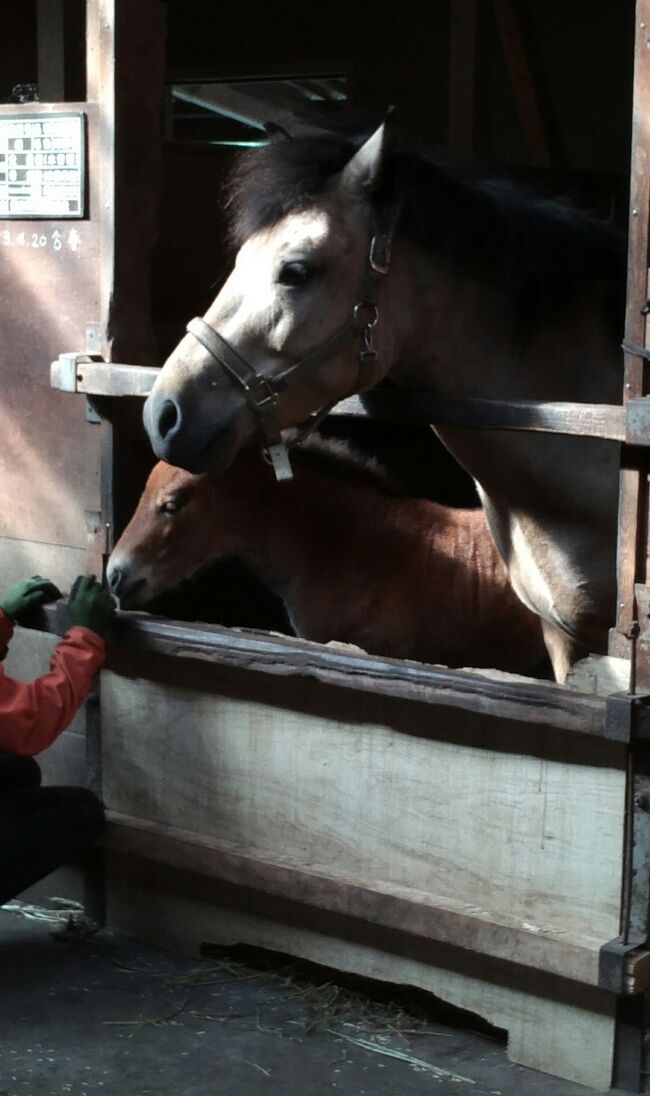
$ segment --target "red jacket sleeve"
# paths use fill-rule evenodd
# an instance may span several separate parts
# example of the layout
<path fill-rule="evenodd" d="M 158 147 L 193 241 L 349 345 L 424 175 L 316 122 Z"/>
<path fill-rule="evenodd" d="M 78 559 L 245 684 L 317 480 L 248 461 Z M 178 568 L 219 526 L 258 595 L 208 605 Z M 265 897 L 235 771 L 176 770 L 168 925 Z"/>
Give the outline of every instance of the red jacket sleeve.
<path fill-rule="evenodd" d="M 34 755 L 47 748 L 69 724 L 88 693 L 93 675 L 105 659 L 105 644 L 100 636 L 86 628 L 75 626 L 69 630 L 56 646 L 51 659 L 49 672 L 31 682 L 24 683 L 8 677 L 0 666 L 0 751 L 25 755 Z M 13 623 L 0 610 L 0 648 L 6 647 L 13 632 Z"/>

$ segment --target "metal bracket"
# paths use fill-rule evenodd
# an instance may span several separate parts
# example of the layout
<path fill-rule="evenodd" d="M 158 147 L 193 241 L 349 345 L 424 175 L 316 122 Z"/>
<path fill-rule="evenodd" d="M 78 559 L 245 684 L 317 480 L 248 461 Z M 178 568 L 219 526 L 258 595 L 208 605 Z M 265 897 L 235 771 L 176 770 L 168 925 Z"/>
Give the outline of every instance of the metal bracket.
<path fill-rule="evenodd" d="M 107 343 L 106 332 L 104 327 L 98 323 L 87 323 L 85 326 L 85 346 L 88 356 L 93 360 L 103 360 L 102 357 L 97 358 L 103 346 Z"/>
<path fill-rule="evenodd" d="M 628 955 L 639 949 L 639 945 L 635 943 L 624 943 L 624 936 L 619 936 L 602 945 L 599 954 L 599 960 L 598 983 L 599 987 L 619 995 L 626 993 L 626 960 Z"/>
<path fill-rule="evenodd" d="M 102 417 L 95 404 L 92 397 L 86 396 L 85 405 L 85 417 L 87 422 L 93 424 L 100 424 L 102 421 Z"/>
<path fill-rule="evenodd" d="M 104 362 L 104 358 L 100 354 L 70 352 L 60 353 L 57 360 L 51 363 L 50 370 L 50 387 L 61 391 L 74 393 L 78 391 L 77 384 L 77 372 L 80 364 L 91 361 L 98 362 Z"/>
<path fill-rule="evenodd" d="M 650 446 L 650 396 L 629 399 L 625 405 L 625 422 L 626 444 L 633 446 Z"/>
<path fill-rule="evenodd" d="M 87 540 L 87 560 L 88 568 L 101 580 L 103 573 L 104 562 L 108 554 L 109 526 L 104 520 L 100 511 L 90 510 L 84 510 L 84 517 Z"/>
<path fill-rule="evenodd" d="M 621 742 L 630 744 L 639 743 L 650 743 L 650 694 L 612 693 L 606 697 L 606 715 L 609 737 Z"/>
<path fill-rule="evenodd" d="M 602 946 L 599 957 L 599 986 L 619 995 L 632 992 L 627 981 L 629 956 L 634 951 L 647 948 L 650 933 L 650 694 L 630 692 L 609 694 L 606 701 L 606 716 L 608 729 L 613 738 L 628 745 L 624 869 L 622 882 L 621 935 Z M 644 635 L 647 641 L 649 589 L 643 587 L 635 590 L 640 623 L 633 622 L 629 637 L 633 640 L 631 682 L 631 689 L 635 689 L 637 647 Z"/>

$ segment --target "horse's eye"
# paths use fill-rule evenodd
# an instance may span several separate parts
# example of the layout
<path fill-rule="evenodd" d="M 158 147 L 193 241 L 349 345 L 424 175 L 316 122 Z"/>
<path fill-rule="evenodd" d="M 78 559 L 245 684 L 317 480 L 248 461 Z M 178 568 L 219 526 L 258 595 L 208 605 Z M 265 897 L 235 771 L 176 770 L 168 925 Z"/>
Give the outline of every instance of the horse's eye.
<path fill-rule="evenodd" d="M 283 285 L 292 287 L 296 287 L 304 285 L 311 275 L 312 271 L 306 263 L 299 261 L 290 261 L 283 264 L 279 272 L 278 281 Z"/>
<path fill-rule="evenodd" d="M 182 507 L 183 503 L 181 499 L 168 499 L 159 503 L 156 508 L 159 514 L 170 515 L 176 515 Z"/>

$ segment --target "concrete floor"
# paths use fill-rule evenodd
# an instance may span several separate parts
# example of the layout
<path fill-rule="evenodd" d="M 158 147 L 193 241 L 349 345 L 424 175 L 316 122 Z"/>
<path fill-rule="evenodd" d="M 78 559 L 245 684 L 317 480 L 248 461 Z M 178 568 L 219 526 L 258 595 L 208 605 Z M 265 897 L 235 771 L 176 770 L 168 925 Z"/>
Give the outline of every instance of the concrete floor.
<path fill-rule="evenodd" d="M 428 997 L 336 976 L 321 969 L 270 956 L 218 954 L 197 963 L 107 932 L 66 938 L 54 925 L 0 910 L 0 1096 L 300 1096 L 324 1096 L 336 1091 L 344 1096 L 420 1096 L 424 1094 L 490 1096 L 583 1096 L 591 1091 L 509 1063 L 499 1037 L 452 1026 Z"/>

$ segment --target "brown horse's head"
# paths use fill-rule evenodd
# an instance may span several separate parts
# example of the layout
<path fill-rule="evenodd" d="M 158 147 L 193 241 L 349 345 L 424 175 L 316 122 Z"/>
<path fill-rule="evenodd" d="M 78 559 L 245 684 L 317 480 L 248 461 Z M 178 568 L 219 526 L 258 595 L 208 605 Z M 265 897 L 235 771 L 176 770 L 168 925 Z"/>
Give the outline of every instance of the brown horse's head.
<path fill-rule="evenodd" d="M 153 468 L 134 514 L 111 554 L 107 569 L 107 579 L 111 589 L 120 599 L 122 607 L 132 608 L 146 603 L 190 576 L 217 556 L 219 545 L 214 523 L 210 519 L 214 509 L 214 486 L 207 476 L 195 475 L 161 462 Z"/>
<path fill-rule="evenodd" d="M 391 330 L 383 312 L 375 335 L 377 357 L 359 358 L 367 328 L 357 321 L 374 318 L 372 307 L 356 316 L 357 329 L 330 350 L 326 345 L 343 328 L 351 325 L 369 267 L 369 249 L 373 226 L 373 193 L 379 184 L 384 156 L 384 125 L 352 157 L 337 144 L 339 160 L 332 169 L 332 146 L 323 162 L 299 162 L 291 140 L 280 139 L 283 149 L 258 149 L 233 185 L 239 190 L 237 234 L 241 245 L 232 272 L 203 319 L 258 375 L 279 388 L 273 421 L 280 428 L 298 424 L 321 408 L 378 381 L 390 367 Z M 243 387 L 194 335 L 187 334 L 169 357 L 145 405 L 144 420 L 155 453 L 166 461 L 194 471 L 225 468 L 239 450 L 260 437 L 260 422 Z M 283 382 L 278 380 L 285 370 L 325 347 L 328 352 Z"/>

